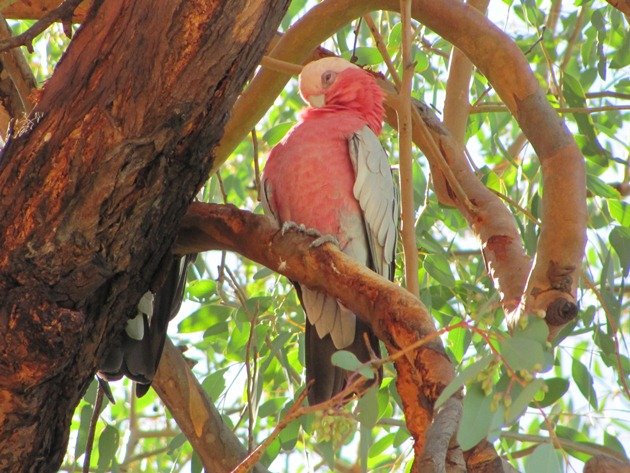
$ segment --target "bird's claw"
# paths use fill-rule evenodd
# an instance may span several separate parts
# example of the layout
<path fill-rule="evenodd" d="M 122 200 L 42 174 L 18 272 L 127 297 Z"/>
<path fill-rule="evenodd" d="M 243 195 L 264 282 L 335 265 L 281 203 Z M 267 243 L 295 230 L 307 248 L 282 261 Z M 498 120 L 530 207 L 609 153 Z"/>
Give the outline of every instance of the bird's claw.
<path fill-rule="evenodd" d="M 337 238 L 333 235 L 327 234 L 329 235 L 321 235 L 312 242 L 309 246 L 310 248 L 314 248 L 319 247 L 325 243 L 331 243 L 339 247 L 339 242 Z"/>
<path fill-rule="evenodd" d="M 288 221 L 284 222 L 281 229 L 281 234 L 284 236 L 288 231 L 293 230 L 300 232 L 304 232 L 306 231 L 306 227 L 302 224 L 298 225 L 298 224 L 292 221 Z"/>
<path fill-rule="evenodd" d="M 322 237 L 322 234 L 317 230 L 312 228 L 308 228 L 303 224 L 298 224 L 292 221 L 287 221 L 283 223 L 281 230 L 282 235 L 285 235 L 288 231 L 293 230 L 304 234 L 310 236 L 317 238 Z"/>

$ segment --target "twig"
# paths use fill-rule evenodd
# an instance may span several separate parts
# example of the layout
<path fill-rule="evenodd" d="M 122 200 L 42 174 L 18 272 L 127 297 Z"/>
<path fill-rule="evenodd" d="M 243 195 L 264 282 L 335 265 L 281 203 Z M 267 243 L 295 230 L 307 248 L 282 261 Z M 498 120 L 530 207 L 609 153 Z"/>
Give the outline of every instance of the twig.
<path fill-rule="evenodd" d="M 512 206 L 518 210 L 524 215 L 533 223 L 537 225 L 541 224 L 540 220 L 533 215 L 530 211 L 520 205 L 514 200 L 510 197 L 496 190 L 490 189 L 491 192 Z"/>
<path fill-rule="evenodd" d="M 360 394 L 364 389 L 366 379 L 359 375 L 356 380 L 349 384 L 341 391 L 330 399 L 321 403 L 309 406 L 302 406 L 303 403 L 308 393 L 308 387 L 300 394 L 294 404 L 291 406 L 286 414 L 274 428 L 271 434 L 230 473 L 244 473 L 249 472 L 253 465 L 258 462 L 268 447 L 289 424 L 300 417 L 318 411 L 324 411 L 329 409 L 338 408 L 344 405 L 353 399 L 353 394 Z"/>
<path fill-rule="evenodd" d="M 135 390 L 135 383 L 132 383 L 129 404 L 129 435 L 126 447 L 123 463 L 129 463 L 129 459 L 132 458 L 134 450 L 138 444 L 139 439 L 138 434 L 138 421 L 136 401 Z M 123 472 L 127 469 L 121 468 Z"/>
<path fill-rule="evenodd" d="M 582 278 L 587 286 L 595 295 L 601 305 L 607 320 L 612 330 L 612 336 L 615 347 L 615 355 L 619 377 L 622 385 L 623 391 L 627 399 L 630 399 L 630 388 L 627 383 L 626 376 L 620 354 L 620 346 L 618 336 L 617 337 L 618 326 L 614 316 L 611 313 L 607 302 L 590 277 L 583 270 L 582 274 Z"/>
<path fill-rule="evenodd" d="M 104 390 L 99 384 L 93 412 L 90 422 L 86 443 L 86 447 L 83 466 L 82 473 L 89 473 L 90 469 L 91 452 L 92 452 L 95 434 L 96 425 L 99 417 L 104 395 Z"/>
<path fill-rule="evenodd" d="M 573 56 L 573 50 L 581 33 L 583 24 L 585 20 L 586 15 L 589 9 L 588 6 L 583 4 L 580 9 L 580 11 L 575 22 L 574 28 L 572 33 L 568 41 L 567 46 L 564 53 L 564 57 L 562 62 L 560 66 L 560 70 L 563 71 L 566 69 L 569 63 Z"/>
<path fill-rule="evenodd" d="M 0 52 L 20 46 L 25 46 L 30 53 L 33 53 L 32 40 L 44 31 L 53 23 L 60 20 L 64 21 L 72 18 L 74 11 L 83 0 L 65 0 L 62 4 L 48 13 L 38 20 L 25 32 L 0 42 Z"/>
<path fill-rule="evenodd" d="M 405 280 L 407 289 L 415 296 L 419 296 L 418 265 L 418 257 L 416 249 L 414 192 L 413 185 L 412 125 L 412 100 L 411 95 L 414 72 L 414 64 L 412 59 L 411 38 L 413 31 L 411 21 L 411 0 L 401 0 L 400 6 L 402 25 L 402 58 L 403 72 L 398 99 L 397 115 L 398 115 L 400 181 L 401 195 L 402 223 L 402 240 L 405 262 Z"/>
<path fill-rule="evenodd" d="M 394 83 L 395 83 L 396 91 L 400 93 L 402 83 L 395 66 L 388 52 L 382 37 L 373 19 L 370 14 L 367 14 L 363 17 L 371 32 L 377 47 L 383 58 Z"/>
<path fill-rule="evenodd" d="M 223 181 L 222 179 L 219 170 L 218 172 L 217 170 L 216 175 L 223 201 L 224 204 L 227 204 L 228 202 L 227 196 Z"/>
<path fill-rule="evenodd" d="M 449 165 L 430 132 L 426 124 L 414 105 L 412 112 L 414 122 L 429 147 L 425 152 L 430 153 L 432 159 L 434 159 L 441 171 L 445 176 L 447 181 L 456 197 L 462 203 L 462 214 L 465 210 L 470 216 L 474 216 L 477 212 L 477 208 L 470 200 L 467 194 L 461 186 L 452 169 Z"/>
<path fill-rule="evenodd" d="M 558 437 L 553 438 L 549 437 L 519 433 L 510 431 L 502 431 L 499 435 L 503 438 L 511 439 L 523 442 L 530 442 L 539 444 L 544 443 L 550 443 L 556 448 L 576 450 L 591 455 L 601 455 L 620 460 L 628 461 L 623 455 L 606 447 L 594 444 L 587 444 Z"/>
<path fill-rule="evenodd" d="M 559 113 L 568 113 L 587 114 L 611 111 L 619 111 L 630 110 L 630 105 L 606 105 L 608 106 L 588 107 L 559 107 L 553 108 Z M 496 112 L 510 112 L 505 105 L 497 103 L 487 103 L 485 104 L 480 104 L 472 107 L 470 111 L 471 114 Z"/>

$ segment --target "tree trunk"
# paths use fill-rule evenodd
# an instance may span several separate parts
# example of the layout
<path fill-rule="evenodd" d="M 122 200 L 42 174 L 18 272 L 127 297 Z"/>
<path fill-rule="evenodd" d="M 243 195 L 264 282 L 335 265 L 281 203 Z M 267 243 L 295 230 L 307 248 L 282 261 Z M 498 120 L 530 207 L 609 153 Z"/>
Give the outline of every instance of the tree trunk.
<path fill-rule="evenodd" d="M 285 11 L 289 0 L 233 0 L 226 2 L 172 0 L 100 1 L 85 21 L 46 86 L 27 126 L 10 139 L 0 157 L 0 301 L 0 471 L 56 471 L 65 453 L 72 413 L 92 378 L 98 364 L 142 294 L 148 289 L 160 262 L 170 248 L 179 221 L 199 186 L 203 183 L 213 162 L 212 150 L 221 137 L 226 117 L 238 93 L 253 71 Z"/>

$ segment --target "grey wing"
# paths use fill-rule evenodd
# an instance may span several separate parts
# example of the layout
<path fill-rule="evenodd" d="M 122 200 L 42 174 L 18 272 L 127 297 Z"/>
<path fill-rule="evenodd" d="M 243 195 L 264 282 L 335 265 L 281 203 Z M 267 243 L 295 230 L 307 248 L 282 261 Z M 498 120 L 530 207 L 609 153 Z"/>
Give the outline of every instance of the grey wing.
<path fill-rule="evenodd" d="M 260 195 L 261 203 L 264 209 L 264 213 L 274 220 L 279 227 L 281 224 L 275 208 L 273 197 L 273 193 L 271 183 L 263 176 L 260 183 Z"/>
<path fill-rule="evenodd" d="M 399 216 L 399 201 L 397 189 L 395 185 L 387 155 L 377 137 L 369 127 L 366 126 L 353 134 L 349 141 L 349 148 L 350 156 L 355 172 L 355 181 L 353 192 L 362 209 L 374 270 L 381 275 L 393 280 L 395 254 Z"/>

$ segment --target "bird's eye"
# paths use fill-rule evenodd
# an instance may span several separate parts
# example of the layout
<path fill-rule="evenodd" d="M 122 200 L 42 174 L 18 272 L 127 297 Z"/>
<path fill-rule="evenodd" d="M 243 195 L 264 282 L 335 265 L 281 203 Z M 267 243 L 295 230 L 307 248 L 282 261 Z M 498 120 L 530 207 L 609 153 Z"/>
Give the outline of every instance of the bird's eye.
<path fill-rule="evenodd" d="M 322 85 L 323 87 L 327 87 L 331 85 L 334 81 L 336 77 L 336 73 L 332 71 L 327 71 L 322 74 L 321 79 Z"/>

